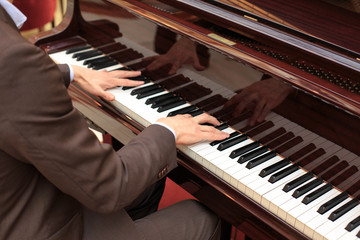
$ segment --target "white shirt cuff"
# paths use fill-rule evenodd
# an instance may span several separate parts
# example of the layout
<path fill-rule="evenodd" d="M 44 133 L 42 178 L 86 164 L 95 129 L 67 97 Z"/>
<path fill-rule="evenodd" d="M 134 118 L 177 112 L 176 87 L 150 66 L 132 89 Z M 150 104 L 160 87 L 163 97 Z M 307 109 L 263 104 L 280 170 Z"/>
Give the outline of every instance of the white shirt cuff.
<path fill-rule="evenodd" d="M 174 130 L 168 126 L 164 124 L 159 122 L 156 122 L 152 124 L 160 125 L 166 128 L 173 133 L 173 134 L 176 141 L 176 135 Z"/>
<path fill-rule="evenodd" d="M 69 68 L 70 76 L 70 82 L 72 82 L 74 78 L 74 71 L 71 65 L 69 64 L 67 64 Z"/>

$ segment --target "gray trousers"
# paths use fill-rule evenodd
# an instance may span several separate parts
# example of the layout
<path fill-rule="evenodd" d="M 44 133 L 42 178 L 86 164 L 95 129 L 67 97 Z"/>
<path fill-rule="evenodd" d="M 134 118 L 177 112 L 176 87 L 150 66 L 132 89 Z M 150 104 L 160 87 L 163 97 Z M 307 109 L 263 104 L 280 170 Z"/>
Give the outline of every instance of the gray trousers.
<path fill-rule="evenodd" d="M 182 201 L 163 209 L 156 211 L 163 192 L 165 179 L 150 187 L 126 208 L 127 212 L 134 222 L 136 228 L 140 235 L 144 236 L 146 240 L 216 240 L 220 239 L 220 220 L 216 215 L 197 201 L 191 199 Z M 121 240 L 123 233 L 119 232 L 118 223 L 120 223 L 120 218 L 125 216 L 116 213 L 104 215 L 93 212 L 84 208 L 84 240 Z"/>

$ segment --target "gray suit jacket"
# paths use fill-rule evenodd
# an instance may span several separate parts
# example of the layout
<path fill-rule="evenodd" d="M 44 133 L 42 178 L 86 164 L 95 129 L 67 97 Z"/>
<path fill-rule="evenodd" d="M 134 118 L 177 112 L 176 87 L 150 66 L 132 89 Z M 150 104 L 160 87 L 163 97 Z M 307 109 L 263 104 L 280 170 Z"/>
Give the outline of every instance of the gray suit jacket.
<path fill-rule="evenodd" d="M 66 73 L 62 73 L 45 53 L 22 38 L 11 19 L 0 5 L 0 155 L 0 239 L 68 239 L 81 239 L 83 230 L 82 207 L 84 206 L 96 212 L 105 213 L 120 212 L 123 216 L 119 228 L 123 234 L 119 239 L 140 239 L 132 221 L 123 209 L 147 187 L 157 181 L 163 169 L 172 170 L 176 165 L 176 148 L 173 134 L 162 126 L 154 125 L 147 128 L 132 141 L 118 152 L 114 152 L 109 145 L 99 143 L 96 137 L 88 130 L 86 122 L 74 108 L 66 88 L 69 78 L 66 67 L 60 66 Z"/>

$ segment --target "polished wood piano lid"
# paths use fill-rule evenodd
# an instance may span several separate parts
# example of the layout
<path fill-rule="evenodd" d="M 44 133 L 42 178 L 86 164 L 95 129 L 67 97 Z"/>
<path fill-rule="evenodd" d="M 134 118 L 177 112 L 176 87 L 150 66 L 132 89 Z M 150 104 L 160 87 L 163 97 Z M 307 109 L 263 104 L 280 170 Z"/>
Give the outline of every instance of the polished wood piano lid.
<path fill-rule="evenodd" d="M 293 0 L 285 1 L 277 0 L 271 1 L 249 0 L 206 0 L 204 1 L 216 6 L 244 16 L 255 21 L 280 28 L 299 36 L 304 37 L 325 46 L 343 51 L 357 57 L 360 53 L 360 2 L 356 1 L 331 1 Z"/>

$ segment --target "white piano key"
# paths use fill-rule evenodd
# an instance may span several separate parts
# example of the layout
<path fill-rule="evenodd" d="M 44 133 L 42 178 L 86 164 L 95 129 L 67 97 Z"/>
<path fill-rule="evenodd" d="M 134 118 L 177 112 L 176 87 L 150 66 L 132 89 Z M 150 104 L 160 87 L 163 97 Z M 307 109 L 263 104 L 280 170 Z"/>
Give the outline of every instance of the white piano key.
<path fill-rule="evenodd" d="M 231 159 L 230 157 L 227 157 L 226 160 L 219 164 L 217 164 L 220 173 L 219 174 L 223 179 L 229 182 L 230 182 L 231 177 L 233 176 L 235 172 L 243 171 L 243 170 L 247 169 L 246 166 L 247 163 L 243 163 L 243 164 L 238 163 L 238 158 Z M 247 145 L 252 143 L 252 140 L 247 140 L 246 145 Z M 267 162 L 260 165 L 266 166 L 270 164 Z M 260 171 L 258 168 L 256 169 L 259 171 Z M 257 167 L 260 166 L 259 164 Z"/>
<path fill-rule="evenodd" d="M 100 71 L 105 71 L 103 70 L 110 71 L 116 70 L 123 67 L 125 66 L 121 64 L 118 64 L 108 67 L 97 70 Z"/>
<path fill-rule="evenodd" d="M 238 148 L 237 145 L 235 145 L 223 151 L 216 150 L 218 151 L 205 155 L 204 158 L 205 159 L 207 160 L 209 164 L 208 168 L 215 173 L 217 168 L 218 168 L 217 165 L 218 165 L 227 160 L 228 160 L 228 157 L 232 151 Z"/>
<path fill-rule="evenodd" d="M 267 181 L 267 179 L 263 178 L 262 178 L 258 176 L 261 170 L 262 169 L 282 160 L 284 159 L 280 156 L 275 156 L 275 157 L 260 165 L 253 168 L 252 170 L 254 173 L 247 176 L 241 179 L 240 180 L 241 183 L 246 186 L 246 190 L 244 191 L 248 194 L 247 195 L 252 197 L 255 201 L 260 202 L 261 202 L 261 197 L 262 193 L 256 190 L 265 186 L 268 186 L 269 190 L 275 186 L 273 184 Z"/>
<path fill-rule="evenodd" d="M 229 175 L 233 175 L 234 173 L 239 171 L 239 169 L 243 169 L 246 165 L 246 163 L 241 164 L 236 162 L 240 159 L 239 158 L 239 156 L 233 159 L 229 157 L 231 153 L 231 152 L 226 156 L 224 156 L 225 159 L 231 162 L 235 162 L 238 163 L 234 165 L 236 166 L 231 167 L 228 165 L 226 165 L 226 173 Z M 232 148 L 232 151 L 237 149 L 241 147 L 243 147 L 246 145 L 237 145 L 236 148 Z M 246 144 L 247 145 L 253 143 L 253 140 L 249 139 L 249 142 L 247 139 Z M 262 146 L 260 146 L 250 150 L 252 151 L 256 150 Z"/>
<path fill-rule="evenodd" d="M 347 224 L 360 214 L 360 206 L 357 206 L 351 210 L 344 215 L 333 222 L 329 220 L 329 221 L 324 224 L 318 229 L 315 232 L 320 233 L 328 239 L 336 239 L 342 235 Z"/>
<path fill-rule="evenodd" d="M 317 211 L 321 205 L 325 203 L 330 199 L 334 197 L 339 194 L 339 190 L 333 189 L 319 197 L 310 203 L 306 205 L 305 204 L 301 205 L 298 206 L 296 210 L 291 211 L 290 214 L 296 211 L 296 212 L 301 214 L 299 215 L 294 213 L 293 215 L 295 218 L 295 227 L 301 231 L 303 232 L 305 228 L 306 223 L 310 221 L 315 216 L 319 214 Z"/>
<path fill-rule="evenodd" d="M 292 214 L 295 215 L 301 214 L 301 210 L 298 209 L 300 208 L 296 208 L 300 205 L 303 205 L 302 200 L 304 195 L 302 196 L 297 198 L 293 198 L 283 204 L 279 206 L 279 210 L 286 212 L 286 221 L 292 225 L 293 227 L 295 224 L 295 219 L 292 215 Z M 308 193 L 312 192 L 312 191 L 316 190 L 325 185 L 325 183 L 322 183 L 314 188 L 310 191 Z"/>
<path fill-rule="evenodd" d="M 295 199 L 297 198 L 293 198 L 288 201 L 279 207 L 279 208 L 287 213 L 286 216 L 286 221 L 292 225 L 293 226 L 295 226 L 296 221 L 297 220 L 295 219 L 308 210 L 311 205 L 306 205 L 302 203 L 303 198 L 305 195 Z M 309 193 L 318 189 L 324 186 L 326 184 L 324 183 L 323 183 L 316 187 L 312 190 L 307 193 Z"/>
<path fill-rule="evenodd" d="M 294 197 L 291 196 L 293 191 L 291 191 L 287 192 L 283 191 L 283 187 L 287 184 L 285 183 L 281 185 L 264 194 L 261 199 L 261 204 L 267 208 L 268 209 L 275 213 L 277 213 L 278 209 L 278 205 L 279 206 L 285 202 L 288 201 Z M 309 182 L 315 178 L 315 177 L 299 185 L 298 187 L 301 187 Z"/>
<path fill-rule="evenodd" d="M 284 181 L 287 181 L 293 177 L 297 176 L 297 174 L 293 174 L 293 173 L 288 176 L 274 183 L 270 183 L 270 181 L 268 184 L 260 186 L 257 190 L 257 191 L 261 192 L 265 192 L 269 191 L 273 188 L 277 187 L 279 185 L 284 183 Z M 245 192 L 247 187 L 241 180 L 242 179 L 248 176 L 249 175 L 245 175 L 244 177 L 244 171 L 237 171 L 233 176 L 234 178 L 238 180 L 238 188 Z M 257 173 L 257 175 L 260 170 L 260 168 L 259 168 Z M 282 159 L 274 159 L 279 161 Z M 271 165 L 270 163 L 269 165 Z"/>
<path fill-rule="evenodd" d="M 342 206 L 348 202 L 350 201 L 350 199 L 346 199 L 346 200 L 339 204 L 335 207 L 327 212 L 323 214 L 320 214 L 314 215 L 314 218 L 305 223 L 304 229 L 304 233 L 312 238 L 314 237 L 315 231 L 318 228 L 325 223 L 330 221 L 328 218 L 333 210 L 334 209 L 335 209 Z"/>
<path fill-rule="evenodd" d="M 360 230 L 360 226 L 358 226 L 358 227 L 354 229 L 351 231 L 350 232 L 345 229 L 343 234 L 340 236 L 339 236 L 337 240 L 341 240 L 345 239 L 347 240 L 347 239 L 351 240 L 356 239 L 356 240 L 360 239 L 356 236 L 357 234 Z"/>
<path fill-rule="evenodd" d="M 233 150 L 231 150 L 231 152 L 227 151 L 228 154 L 227 155 L 225 154 L 222 155 L 222 158 L 226 159 L 226 161 L 222 161 L 222 159 L 220 164 L 217 164 L 218 168 L 223 169 L 225 169 L 232 166 L 233 165 L 232 162 L 234 161 L 238 162 L 237 161 L 238 158 L 231 159 L 229 156 Z M 240 148 L 250 144 L 254 142 L 254 141 L 250 139 L 247 139 L 242 142 L 239 143 L 232 146 L 231 149 L 234 149 Z M 224 150 L 220 152 L 224 152 L 226 150 Z M 215 164 L 217 163 L 215 162 L 214 162 Z"/>

